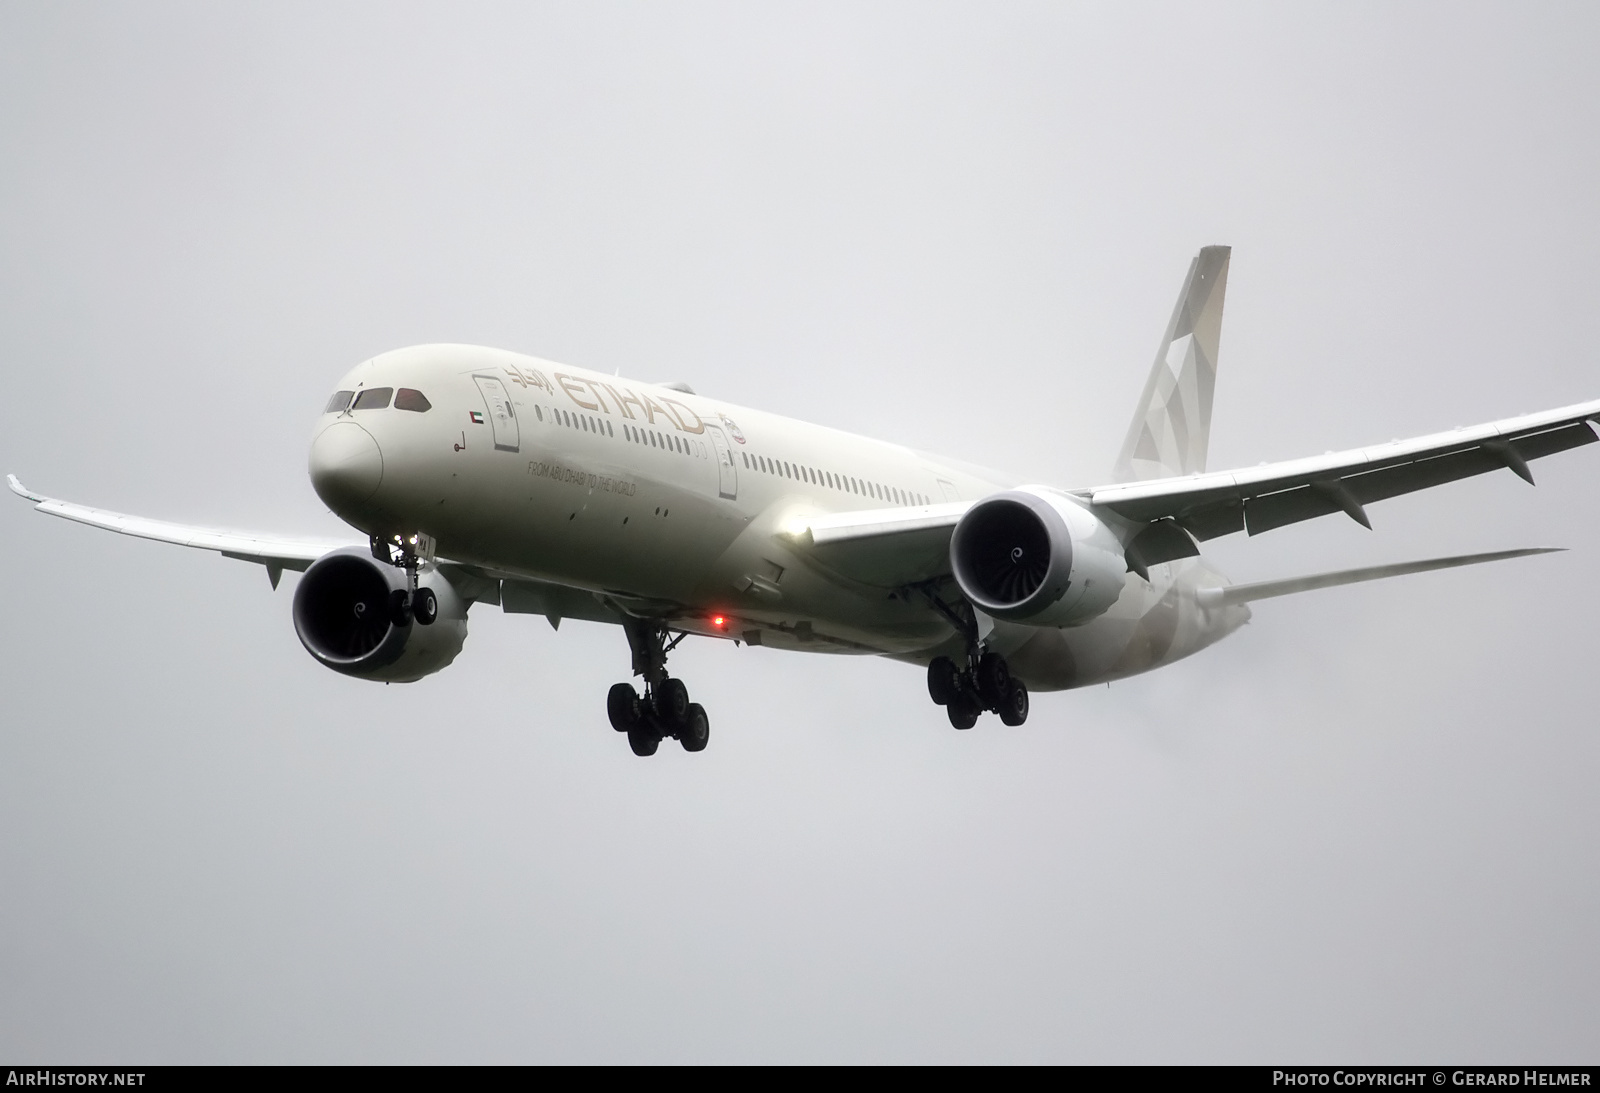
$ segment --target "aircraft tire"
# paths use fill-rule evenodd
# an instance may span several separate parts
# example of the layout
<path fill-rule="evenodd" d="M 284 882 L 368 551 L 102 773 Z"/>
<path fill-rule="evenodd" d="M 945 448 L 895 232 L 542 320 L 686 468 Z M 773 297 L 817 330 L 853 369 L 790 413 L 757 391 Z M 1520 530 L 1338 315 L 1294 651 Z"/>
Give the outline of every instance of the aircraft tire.
<path fill-rule="evenodd" d="M 669 677 L 663 681 L 661 685 L 655 689 L 653 697 L 657 716 L 663 721 L 675 726 L 684 725 L 691 704 L 686 686 L 681 680 Z"/>
<path fill-rule="evenodd" d="M 997 710 L 1002 706 L 1007 696 L 1010 680 L 1009 668 L 1003 657 L 990 651 L 981 657 L 976 668 L 975 679 L 981 701 L 985 709 Z"/>
<path fill-rule="evenodd" d="M 707 745 L 709 738 L 709 719 L 703 707 L 696 702 L 689 705 L 683 729 L 679 733 L 679 741 L 685 751 L 693 753 L 703 751 Z"/>
<path fill-rule="evenodd" d="M 645 728 L 636 728 L 628 731 L 628 739 L 630 747 L 634 754 L 642 757 L 654 755 L 658 748 L 661 738 L 653 732 Z"/>
<path fill-rule="evenodd" d="M 971 700 L 958 700 L 947 705 L 947 715 L 952 726 L 959 730 L 971 729 L 977 722 L 979 716 L 982 711 Z"/>
<path fill-rule="evenodd" d="M 438 613 L 438 604 L 436 595 L 431 588 L 422 587 L 417 589 L 412 598 L 412 611 L 415 621 L 423 626 L 430 625 L 436 620 Z"/>
<path fill-rule="evenodd" d="M 950 658 L 941 656 L 929 662 L 927 678 L 929 695 L 934 703 L 946 707 L 960 696 L 960 686 L 957 668 Z"/>
<path fill-rule="evenodd" d="M 1029 709 L 1029 697 L 1026 687 L 1020 680 L 1012 679 L 999 711 L 1002 722 L 1009 726 L 1020 726 L 1027 720 Z"/>
<path fill-rule="evenodd" d="M 643 714 L 640 697 L 632 685 L 624 682 L 616 684 L 610 689 L 607 699 L 607 711 L 610 722 L 615 731 L 628 732 L 640 726 Z"/>

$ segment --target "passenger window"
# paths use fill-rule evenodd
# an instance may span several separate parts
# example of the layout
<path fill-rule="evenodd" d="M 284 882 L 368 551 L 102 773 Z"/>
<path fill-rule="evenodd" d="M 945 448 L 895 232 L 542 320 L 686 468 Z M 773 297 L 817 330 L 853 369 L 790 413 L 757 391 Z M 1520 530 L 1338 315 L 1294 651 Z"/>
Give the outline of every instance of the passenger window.
<path fill-rule="evenodd" d="M 425 412 L 431 409 L 431 404 L 421 392 L 413 389 L 401 388 L 396 392 L 394 403 L 396 409 L 418 412 Z"/>
<path fill-rule="evenodd" d="M 348 390 L 335 391 L 325 407 L 324 413 L 335 413 L 344 411 L 349 405 L 354 393 Z"/>
<path fill-rule="evenodd" d="M 351 410 L 379 409 L 388 407 L 393 393 L 393 388 L 384 387 L 364 390 L 356 398 Z"/>
<path fill-rule="evenodd" d="M 543 422 L 542 409 L 540 406 L 536 404 L 536 416 L 539 421 Z"/>

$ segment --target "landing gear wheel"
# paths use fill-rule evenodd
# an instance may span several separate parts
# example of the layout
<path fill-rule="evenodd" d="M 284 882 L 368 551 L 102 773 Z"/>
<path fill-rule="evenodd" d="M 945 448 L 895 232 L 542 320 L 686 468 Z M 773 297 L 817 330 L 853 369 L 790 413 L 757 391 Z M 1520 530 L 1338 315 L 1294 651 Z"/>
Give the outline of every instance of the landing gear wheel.
<path fill-rule="evenodd" d="M 630 746 L 635 755 L 642 756 L 651 756 L 657 751 L 661 738 L 653 732 L 644 728 L 636 728 L 628 731 L 628 738 Z"/>
<path fill-rule="evenodd" d="M 704 709 L 699 703 L 693 703 L 688 706 L 686 719 L 678 738 L 685 751 L 693 753 L 704 750 L 709 740 L 709 721 Z"/>
<path fill-rule="evenodd" d="M 1010 682 L 1009 669 L 1004 659 L 996 653 L 989 652 L 983 655 L 976 666 L 975 679 L 980 698 L 985 708 L 993 710 L 1000 708 L 1006 699 Z"/>
<path fill-rule="evenodd" d="M 617 683 L 609 690 L 607 701 L 607 712 L 612 727 L 619 732 L 630 732 L 639 726 L 642 719 L 642 704 L 637 692 L 629 683 Z"/>
<path fill-rule="evenodd" d="M 949 720 L 952 726 L 959 730 L 971 729 L 976 723 L 981 711 L 976 705 L 966 699 L 958 699 L 946 707 Z"/>
<path fill-rule="evenodd" d="M 1002 722 L 1009 726 L 1020 726 L 1026 721 L 1029 711 L 1029 697 L 1026 687 L 1020 680 L 1012 679 L 1004 701 L 1000 707 L 999 712 Z"/>
<path fill-rule="evenodd" d="M 948 706 L 960 696 L 960 687 L 958 671 L 951 658 L 941 656 L 934 659 L 928 666 L 927 678 L 929 695 L 933 702 L 942 706 Z"/>
<path fill-rule="evenodd" d="M 668 677 L 654 691 L 653 696 L 656 716 L 673 725 L 682 725 L 687 717 L 691 705 L 686 687 L 681 680 Z"/>
<path fill-rule="evenodd" d="M 409 626 L 413 620 L 413 612 L 410 593 L 403 589 L 395 589 L 389 593 L 389 617 L 392 624 L 398 628 Z"/>
<path fill-rule="evenodd" d="M 411 604 L 412 613 L 416 622 L 424 626 L 431 625 L 436 619 L 438 615 L 438 604 L 436 595 L 431 588 L 421 587 L 412 595 Z"/>

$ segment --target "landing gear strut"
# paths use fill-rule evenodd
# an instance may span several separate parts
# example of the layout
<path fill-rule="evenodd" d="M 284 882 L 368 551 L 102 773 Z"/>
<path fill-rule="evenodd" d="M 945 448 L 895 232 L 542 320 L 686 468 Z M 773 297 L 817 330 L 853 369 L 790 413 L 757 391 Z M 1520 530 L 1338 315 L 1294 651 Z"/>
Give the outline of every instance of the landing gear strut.
<path fill-rule="evenodd" d="M 406 587 L 391 591 L 388 605 L 390 621 L 397 627 L 405 627 L 414 621 L 423 626 L 431 625 L 437 619 L 438 607 L 436 595 L 431 589 L 418 586 L 418 574 L 424 559 L 433 557 L 432 539 L 420 532 L 407 536 L 396 534 L 386 538 L 375 535 L 370 537 L 370 550 L 375 560 L 404 569 L 406 576 Z"/>
<path fill-rule="evenodd" d="M 970 605 L 962 603 L 959 610 L 952 608 L 930 590 L 924 589 L 928 601 L 965 637 L 967 648 L 963 666 L 944 656 L 935 658 L 928 666 L 928 687 L 930 696 L 936 704 L 945 706 L 950 723 L 958 730 L 971 729 L 984 711 L 997 713 L 1006 725 L 1019 726 L 1026 721 L 1029 710 L 1028 692 L 1022 681 L 1012 678 L 1007 661 L 997 653 L 984 649 Z"/>
<path fill-rule="evenodd" d="M 634 674 L 645 677 L 645 693 L 641 696 L 629 682 L 618 683 L 611 688 L 607 700 L 608 717 L 615 730 L 627 734 L 630 746 L 636 755 L 647 756 L 655 753 L 662 739 L 669 736 L 677 739 L 686 751 L 697 752 L 705 748 L 709 739 L 709 720 L 703 707 L 690 701 L 687 689 L 683 682 L 666 674 L 666 656 L 686 635 L 682 632 L 670 640 L 666 626 L 651 621 L 631 619 L 623 624 L 632 652 Z"/>

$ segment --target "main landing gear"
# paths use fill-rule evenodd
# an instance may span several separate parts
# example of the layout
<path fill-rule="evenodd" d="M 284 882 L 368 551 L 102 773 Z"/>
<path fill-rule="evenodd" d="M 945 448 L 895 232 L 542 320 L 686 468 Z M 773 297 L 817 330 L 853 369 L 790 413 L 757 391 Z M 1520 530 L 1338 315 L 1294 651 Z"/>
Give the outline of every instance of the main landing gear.
<path fill-rule="evenodd" d="M 422 562 L 421 551 L 431 557 L 431 541 L 419 533 L 406 537 L 399 535 L 383 538 L 375 535 L 370 537 L 371 553 L 376 560 L 405 570 L 407 587 L 391 591 L 388 606 L 390 622 L 397 627 L 405 627 L 414 621 L 423 626 L 431 625 L 438 617 L 437 597 L 431 589 L 418 586 L 418 573 Z"/>
<path fill-rule="evenodd" d="M 654 622 L 630 619 L 623 625 L 632 651 L 634 674 L 643 676 L 647 684 L 642 697 L 629 682 L 618 683 L 611 688 L 607 700 L 607 712 L 614 730 L 627 734 L 630 747 L 637 756 L 653 755 L 664 737 L 676 738 L 687 752 L 703 751 L 709 741 L 709 721 L 704 707 L 690 701 L 684 682 L 666 675 L 666 656 L 685 635 L 681 633 L 669 642 L 666 627 Z"/>
<path fill-rule="evenodd" d="M 931 586 L 923 586 L 921 590 L 932 608 L 945 618 L 965 640 L 966 650 L 963 667 L 944 655 L 936 658 L 928 666 L 928 689 L 933 702 L 945 707 L 951 724 L 958 730 L 971 729 L 983 711 L 996 712 L 1007 726 L 1020 726 L 1026 721 L 1029 710 L 1029 697 L 1025 684 L 1011 676 L 1008 664 L 1000 654 L 983 649 L 972 605 L 963 600 L 953 607 L 942 599 Z"/>
<path fill-rule="evenodd" d="M 1010 675 L 1009 667 L 1003 657 L 993 652 L 974 653 L 968 656 L 968 668 L 961 669 L 948 657 L 936 657 L 928 667 L 928 684 L 930 696 L 936 704 L 945 706 L 950 723 L 958 730 L 971 729 L 983 711 L 996 712 L 1007 726 L 1020 726 L 1026 721 L 1029 710 L 1029 696 L 1024 684 Z"/>

